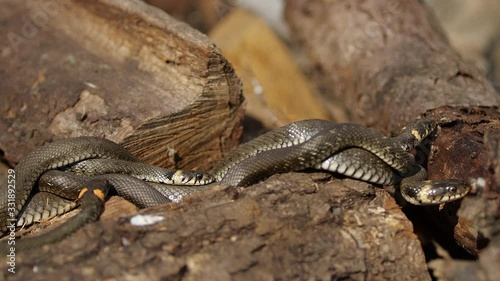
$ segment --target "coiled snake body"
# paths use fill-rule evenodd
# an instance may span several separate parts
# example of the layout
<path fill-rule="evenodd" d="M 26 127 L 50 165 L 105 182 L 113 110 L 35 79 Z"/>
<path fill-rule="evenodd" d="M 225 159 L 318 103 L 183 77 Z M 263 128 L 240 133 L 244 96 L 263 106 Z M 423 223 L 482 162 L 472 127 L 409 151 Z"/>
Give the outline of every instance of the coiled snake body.
<path fill-rule="evenodd" d="M 411 203 L 421 205 L 442 203 L 462 198 L 470 189 L 463 181 L 453 180 L 435 182 L 425 181 L 426 173 L 424 169 L 415 163 L 414 157 L 407 151 L 415 146 L 435 128 L 434 122 L 427 120 L 420 120 L 405 128 L 398 137 L 388 138 L 375 131 L 357 124 L 341 124 L 323 120 L 303 120 L 279 128 L 262 135 L 249 142 L 242 145 L 222 159 L 209 173 L 180 171 L 170 171 L 142 163 L 119 145 L 105 139 L 93 137 L 81 137 L 62 140 L 43 146 L 26 156 L 16 167 L 16 183 L 15 204 L 8 204 L 7 192 L 0 192 L 0 230 L 6 231 L 8 217 L 16 216 L 24 206 L 37 182 L 49 182 L 45 185 L 57 185 L 57 180 L 72 177 L 66 172 L 52 170 L 63 169 L 89 176 L 102 175 L 100 179 L 105 179 L 127 198 L 141 207 L 146 207 L 171 201 L 167 198 L 178 193 L 182 195 L 207 187 L 205 185 L 215 181 L 219 185 L 246 186 L 272 174 L 314 168 L 335 172 L 373 183 L 390 184 L 401 181 L 401 192 L 404 198 Z M 142 180 L 162 183 L 163 190 L 153 188 Z M 169 187 L 165 185 L 188 185 L 182 189 L 177 186 Z"/>

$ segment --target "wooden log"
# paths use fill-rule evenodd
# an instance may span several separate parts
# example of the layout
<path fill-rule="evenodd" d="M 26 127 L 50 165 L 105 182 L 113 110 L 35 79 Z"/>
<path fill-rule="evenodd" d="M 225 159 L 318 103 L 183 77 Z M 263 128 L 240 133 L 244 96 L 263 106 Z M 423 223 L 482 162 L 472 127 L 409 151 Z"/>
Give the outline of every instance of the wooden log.
<path fill-rule="evenodd" d="M 489 73 L 495 69 L 495 61 L 493 57 L 487 57 L 495 52 L 495 41 L 498 41 L 500 30 L 500 18 L 497 11 L 500 9 L 500 2 L 493 0 L 468 1 L 464 0 L 452 1 L 440 1 L 428 2 L 428 5 L 439 20 L 449 39 L 451 45 L 466 59 L 477 65 L 494 83 L 499 80 Z"/>
<path fill-rule="evenodd" d="M 18 255 L 17 260 L 18 274 L 8 276 L 13 280 L 35 280 L 85 278 L 89 279 L 124 278 L 175 280 L 183 279 L 190 280 L 274 280 L 313 279 L 326 280 L 339 279 L 362 280 L 430 280 L 422 250 L 410 224 L 392 198 L 386 193 L 369 185 L 350 180 L 333 180 L 321 174 L 291 174 L 273 176 L 268 181 L 243 189 L 216 187 L 194 196 L 177 205 L 161 206 L 141 212 L 164 218 L 158 223 L 145 226 L 132 225 L 129 218 L 92 224 L 68 239 L 56 245 Z M 5 278 L 8 264 L 2 263 L 0 269 Z"/>
<path fill-rule="evenodd" d="M 381 189 L 375 190 L 368 184 L 348 179 L 331 181 L 327 174 L 290 173 L 282 175 L 275 175 L 265 182 L 242 189 L 219 187 L 195 194 L 181 203 L 160 206 L 146 210 L 140 213 L 160 219 L 157 223 L 142 226 L 133 224 L 129 217 L 116 221 L 101 221 L 87 226 L 73 236 L 53 246 L 18 254 L 16 260 L 17 273 L 8 276 L 10 280 L 51 280 L 57 276 L 58 280 L 123 278 L 132 277 L 139 279 L 177 280 L 181 277 L 185 280 L 300 280 L 313 278 L 320 280 L 344 279 L 355 280 L 430 280 L 423 255 L 411 225 L 389 195 Z M 6 276 L 7 263 L 0 263 L 0 272 Z M 37 269 L 36 274 L 32 269 L 34 265 Z"/>
<path fill-rule="evenodd" d="M 0 147 L 5 153 L 4 159 L 15 164 L 28 152 L 48 141 L 60 138 L 84 135 L 102 136 L 122 144 L 134 154 L 147 162 L 161 166 L 206 169 L 225 152 L 237 145 L 241 132 L 240 122 L 243 116 L 241 85 L 232 68 L 212 42 L 204 35 L 155 8 L 136 0 L 125 1 L 107 0 L 84 1 L 72 0 L 54 0 L 50 1 L 6 1 L 2 4 L 0 33 L 5 35 L 0 62 L 2 66 L 0 117 Z"/>
<path fill-rule="evenodd" d="M 440 27 L 425 6 L 417 1 L 387 1 L 383 3 L 376 1 L 355 1 L 351 2 L 333 1 L 324 2 L 320 1 L 288 0 L 287 4 L 286 15 L 298 38 L 305 43 L 310 51 L 310 57 L 323 72 L 330 86 L 332 98 L 343 100 L 351 120 L 375 127 L 388 132 L 395 132 L 418 116 L 429 110 L 442 106 L 488 106 L 500 104 L 500 97 L 491 84 L 474 65 L 464 63 L 460 57 L 449 45 Z"/>
<path fill-rule="evenodd" d="M 243 81 L 243 90 L 247 103 L 247 115 L 262 122 L 266 128 L 278 127 L 295 121 L 313 118 L 328 119 L 329 116 L 319 100 L 316 92 L 297 66 L 287 48 L 262 19 L 243 9 L 239 8 L 234 10 L 212 29 L 209 35 L 227 58 L 231 61 L 238 75 Z"/>
<path fill-rule="evenodd" d="M 191 0 L 175 1 L 153 0 L 144 0 L 149 4 L 165 11 L 170 15 L 179 20 L 184 22 L 206 34 L 213 26 L 217 24 L 222 17 L 231 9 L 235 6 L 236 2 L 232 0 Z"/>
<path fill-rule="evenodd" d="M 495 178 L 495 171 L 488 166 L 491 148 L 482 140 L 487 133 L 495 134 L 500 131 L 499 112 L 500 96 L 476 67 L 465 63 L 450 46 L 431 14 L 420 1 L 318 1 L 288 0 L 286 15 L 299 40 L 305 44 L 313 61 L 324 74 L 321 79 L 331 86 L 332 100 L 344 100 L 346 109 L 353 121 L 372 126 L 380 130 L 394 134 L 405 124 L 419 116 L 425 116 L 439 121 L 444 128 L 428 154 L 431 160 L 429 166 L 429 179 L 457 178 L 478 183 L 479 200 L 463 200 L 461 209 L 476 210 L 465 216 L 460 210 L 458 219 L 453 213 L 453 204 L 448 204 L 443 212 L 437 209 L 431 217 L 437 217 L 436 212 L 445 213 L 447 222 L 439 221 L 448 228 L 457 225 L 450 238 L 455 237 L 458 243 L 475 255 L 485 244 L 484 237 L 492 231 L 481 227 L 482 215 L 492 219 L 497 216 L 499 200 L 497 182 L 489 179 Z"/>

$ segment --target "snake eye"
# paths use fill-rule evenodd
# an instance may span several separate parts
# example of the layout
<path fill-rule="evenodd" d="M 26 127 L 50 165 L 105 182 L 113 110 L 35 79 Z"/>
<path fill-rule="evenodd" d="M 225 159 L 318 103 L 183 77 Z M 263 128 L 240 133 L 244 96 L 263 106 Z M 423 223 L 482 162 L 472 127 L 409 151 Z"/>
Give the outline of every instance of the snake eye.
<path fill-rule="evenodd" d="M 457 187 L 453 186 L 449 186 L 451 187 L 448 187 L 448 191 L 454 193 L 458 192 L 457 191 Z"/>
<path fill-rule="evenodd" d="M 205 176 L 201 173 L 196 173 L 195 176 L 198 181 L 201 181 L 204 177 Z"/>

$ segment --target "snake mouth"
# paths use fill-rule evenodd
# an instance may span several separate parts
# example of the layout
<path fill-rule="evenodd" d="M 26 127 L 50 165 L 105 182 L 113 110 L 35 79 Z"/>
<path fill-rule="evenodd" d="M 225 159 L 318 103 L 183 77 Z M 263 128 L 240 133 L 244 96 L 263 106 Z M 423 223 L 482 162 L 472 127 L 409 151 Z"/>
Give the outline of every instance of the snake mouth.
<path fill-rule="evenodd" d="M 461 180 L 453 179 L 443 181 L 432 181 L 432 184 L 425 184 L 422 188 L 422 194 L 426 197 L 425 201 L 431 204 L 436 203 L 434 202 L 444 203 L 456 200 L 461 198 L 465 196 L 470 190 L 470 186 L 465 182 Z"/>

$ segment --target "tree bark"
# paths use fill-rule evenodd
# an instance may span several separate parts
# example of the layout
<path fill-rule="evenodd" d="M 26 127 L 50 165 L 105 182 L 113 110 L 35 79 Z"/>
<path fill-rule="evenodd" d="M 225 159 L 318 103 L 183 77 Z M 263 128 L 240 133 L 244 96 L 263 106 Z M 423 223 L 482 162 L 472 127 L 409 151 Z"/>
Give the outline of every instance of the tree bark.
<path fill-rule="evenodd" d="M 347 278 L 351 280 L 430 280 L 419 243 L 410 224 L 392 198 L 381 189 L 375 190 L 368 184 L 348 179 L 331 181 L 328 174 L 289 173 L 282 175 L 275 175 L 265 182 L 242 189 L 215 187 L 197 194 L 178 204 L 165 205 L 145 210 L 140 214 L 161 217 L 161 222 L 145 226 L 132 225 L 130 218 L 99 222 L 89 225 L 73 236 L 53 246 L 18 254 L 16 261 L 17 273 L 8 277 L 12 280 L 59 280 L 123 278 L 166 280 L 273 280 L 305 280 L 313 277 L 318 280 L 335 280 Z M 0 268 L 3 274 L 9 274 L 5 269 L 6 263 L 1 263 Z M 31 269 L 36 265 L 37 273 Z"/>
<path fill-rule="evenodd" d="M 286 16 L 296 35 L 308 48 L 312 60 L 324 75 L 324 83 L 330 85 L 328 98 L 342 101 L 352 121 L 359 122 L 389 132 L 395 132 L 425 112 L 443 106 L 490 106 L 500 104 L 500 97 L 491 84 L 475 66 L 464 63 L 460 57 L 449 45 L 445 36 L 429 10 L 420 1 L 321 1 L 289 0 L 287 3 Z"/>
<path fill-rule="evenodd" d="M 0 147 L 5 153 L 4 159 L 15 164 L 27 153 L 44 143 L 54 139 L 84 135 L 102 136 L 122 144 L 133 153 L 147 162 L 162 166 L 206 169 L 225 152 L 237 145 L 241 132 L 240 122 L 243 116 L 241 85 L 231 66 L 207 37 L 186 25 L 175 20 L 160 10 L 138 1 L 97 0 L 93 1 L 54 0 L 50 1 L 5 1 L 2 5 L 0 33 L 6 35 L 3 48 L 0 88 L 2 92 L 0 127 L 5 134 L 0 135 Z"/>
<path fill-rule="evenodd" d="M 119 219 L 115 217 L 92 224 L 60 243 L 44 247 L 39 251 L 19 252 L 16 260 L 17 274 L 11 275 L 6 271 L 8 264 L 0 262 L 0 272 L 11 280 L 84 279 L 114 279 L 201 280 L 346 280 L 431 280 L 421 246 L 409 221 L 387 192 L 364 183 L 346 179 L 331 180 L 331 176 L 320 173 L 290 173 L 274 176 L 262 183 L 242 189 L 218 187 L 196 194 L 179 204 L 171 204 L 140 211 L 144 215 L 153 215 L 161 220 L 155 224 L 140 226 L 132 224 L 129 215 Z M 493 108 L 463 106 L 459 108 L 443 107 L 428 111 L 426 107 L 413 115 L 409 113 L 390 113 L 403 117 L 388 120 L 387 126 L 364 113 L 357 117 L 353 114 L 353 120 L 363 120 L 383 130 L 393 132 L 407 121 L 421 114 L 461 113 L 466 116 L 446 115 L 441 137 L 449 130 L 454 130 L 456 124 L 463 124 L 464 129 L 474 125 L 488 132 L 497 127 Z M 368 64 L 366 59 L 343 65 L 351 75 L 341 79 L 351 79 L 348 95 L 353 95 L 353 89 L 368 92 L 378 89 L 380 85 L 374 80 L 382 77 L 368 76 L 375 81 L 366 81 L 366 72 L 357 63 Z M 311 1 L 288 9 L 290 14 L 296 9 L 303 11 L 324 9 L 332 17 L 342 18 L 347 10 L 334 8 L 340 2 Z M 359 3 L 349 1 L 351 9 L 347 11 L 353 21 L 380 10 L 369 0 L 370 10 L 357 9 Z M 491 206 L 497 206 L 495 199 L 489 201 L 479 215 L 487 216 L 481 221 L 472 221 L 475 228 L 482 222 L 488 224 L 492 222 Z M 322 27 L 324 23 L 316 22 L 310 33 L 330 40 L 330 36 Z M 496 144 L 484 141 L 486 154 L 475 154 L 480 160 L 496 158 L 488 153 Z M 406 10 L 390 19 L 406 27 L 405 19 L 412 10 Z M 317 15 L 311 12 L 310 18 L 297 16 L 296 21 L 303 21 L 305 29 Z M 323 61 L 336 61 L 335 54 L 324 53 Z M 462 206 L 479 206 L 465 203 L 474 201 L 475 197 L 462 201 Z M 492 162 L 493 171 L 498 171 L 498 162 Z M 431 157 L 437 164 L 439 159 L 434 151 Z M 427 13 L 419 5 L 415 13 Z M 483 193 L 477 199 L 485 203 L 486 197 Z M 478 146 L 482 147 L 482 134 L 480 130 Z M 386 62 L 376 59 L 381 69 Z M 354 86 L 360 78 L 362 82 L 359 89 Z M 470 123 L 472 112 L 478 119 Z M 382 78 L 380 84 L 390 90 Z M 385 111 L 373 108 L 375 114 Z M 417 5 L 406 1 L 401 5 Z M 306 39 L 300 28 L 295 28 Z M 411 67 L 406 73 L 415 73 Z M 446 150 L 440 145 L 439 152 Z M 448 212 L 450 204 L 443 209 Z M 314 51 L 315 45 L 308 45 Z M 430 19 L 423 16 L 422 21 Z"/>
<path fill-rule="evenodd" d="M 316 67 L 321 70 L 321 82 L 330 86 L 328 100 L 343 101 L 352 121 L 359 122 L 393 134 L 410 121 L 420 116 L 434 119 L 441 124 L 442 129 L 431 150 L 426 153 L 429 158 L 429 179 L 459 178 L 470 182 L 479 194 L 464 199 L 456 217 L 457 204 L 447 204 L 444 210 L 436 208 L 428 218 L 439 218 L 438 226 L 443 226 L 450 237 L 454 236 L 458 244 L 474 255 L 492 238 L 492 227 L 497 216 L 500 199 L 494 167 L 499 162 L 490 156 L 492 148 L 485 138 L 487 134 L 496 135 L 500 132 L 499 111 L 500 97 L 491 84 L 475 66 L 464 63 L 448 43 L 432 15 L 420 1 L 318 1 L 288 0 L 286 15 L 299 40 L 305 44 Z"/>

